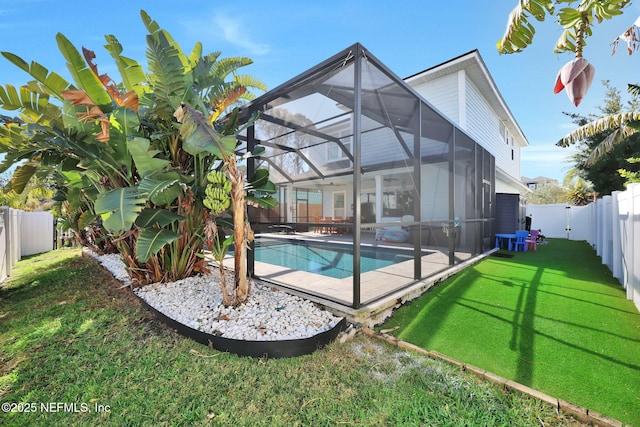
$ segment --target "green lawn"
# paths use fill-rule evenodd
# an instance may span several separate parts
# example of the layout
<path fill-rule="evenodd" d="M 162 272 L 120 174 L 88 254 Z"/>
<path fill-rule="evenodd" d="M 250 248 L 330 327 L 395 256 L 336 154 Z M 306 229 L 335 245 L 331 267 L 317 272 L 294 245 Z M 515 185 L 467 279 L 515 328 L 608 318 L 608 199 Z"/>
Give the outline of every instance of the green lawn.
<path fill-rule="evenodd" d="M 554 239 L 547 245 L 539 245 L 537 251 L 519 252 L 512 258 L 489 257 L 442 283 L 412 303 L 398 310 L 390 320 L 378 329 L 400 327 L 391 334 L 426 349 L 435 350 L 499 375 L 624 422 L 640 426 L 640 315 L 634 304 L 625 298 L 625 292 L 587 243 Z"/>
<path fill-rule="evenodd" d="M 34 412 L 0 412 L 0 426 L 202 426 L 419 426 L 423 425 L 484 426 L 555 426 L 578 425 L 573 419 L 557 414 L 549 405 L 519 394 L 507 392 L 451 365 L 394 348 L 376 339 L 360 336 L 344 344 L 337 342 L 311 355 L 288 359 L 268 360 L 239 357 L 213 350 L 180 336 L 153 318 L 92 260 L 80 257 L 77 250 L 60 250 L 26 259 L 18 263 L 12 278 L 0 286 L 0 404 L 17 404 Z"/>

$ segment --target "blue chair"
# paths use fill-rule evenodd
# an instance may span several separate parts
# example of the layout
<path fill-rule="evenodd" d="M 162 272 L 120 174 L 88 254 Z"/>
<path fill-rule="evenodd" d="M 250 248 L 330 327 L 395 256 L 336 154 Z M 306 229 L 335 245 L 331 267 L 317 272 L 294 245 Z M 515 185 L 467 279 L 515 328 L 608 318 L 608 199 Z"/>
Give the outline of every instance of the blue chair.
<path fill-rule="evenodd" d="M 519 247 L 521 247 L 523 251 L 527 251 L 527 244 L 526 240 L 527 240 L 529 234 L 528 231 L 524 230 L 517 230 L 515 234 L 516 235 L 515 246 L 514 250 L 517 251 Z"/>

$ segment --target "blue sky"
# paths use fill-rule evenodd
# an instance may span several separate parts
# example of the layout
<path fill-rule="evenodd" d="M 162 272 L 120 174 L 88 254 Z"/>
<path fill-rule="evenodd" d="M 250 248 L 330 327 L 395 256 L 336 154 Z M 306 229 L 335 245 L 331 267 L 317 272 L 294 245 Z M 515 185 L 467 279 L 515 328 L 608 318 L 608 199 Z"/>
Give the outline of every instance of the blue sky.
<path fill-rule="evenodd" d="M 400 77 L 406 77 L 472 50 L 479 50 L 502 95 L 529 141 L 522 155 L 522 175 L 530 177 L 541 175 L 561 180 L 572 165 L 566 159 L 572 150 L 556 147 L 554 143 L 576 127 L 562 111 L 584 114 L 597 113 L 605 95 L 601 80 L 606 79 L 622 90 L 626 100 L 626 83 L 639 83 L 640 53 L 628 56 L 624 46 L 612 57 L 610 43 L 640 15 L 640 2 L 634 2 L 622 16 L 596 27 L 583 55 L 597 68 L 593 86 L 579 108 L 573 107 L 564 92 L 552 94 L 558 69 L 573 58 L 568 54 L 553 54 L 554 43 L 562 30 L 552 19 L 536 25 L 535 43 L 520 54 L 499 56 L 494 46 L 503 34 L 508 15 L 519 0 L 470 1 L 466 0 L 431 0 L 388 2 L 352 0 L 342 1 L 246 1 L 240 2 L 140 0 L 95 2 L 39 0 L 0 0 L 0 50 L 14 53 L 28 61 L 35 60 L 49 69 L 68 76 L 64 62 L 55 42 L 56 33 L 61 32 L 79 48 L 83 46 L 96 52 L 100 71 L 118 77 L 107 52 L 103 48 L 105 34 L 114 34 L 124 46 L 124 55 L 145 63 L 146 31 L 138 13 L 143 9 L 175 38 L 187 52 L 197 40 L 203 43 L 205 52 L 221 51 L 223 57 L 248 56 L 255 62 L 243 71 L 262 80 L 269 88 L 273 88 L 356 42 L 361 43 Z M 0 57 L 0 84 L 20 85 L 28 81 L 30 77 Z"/>

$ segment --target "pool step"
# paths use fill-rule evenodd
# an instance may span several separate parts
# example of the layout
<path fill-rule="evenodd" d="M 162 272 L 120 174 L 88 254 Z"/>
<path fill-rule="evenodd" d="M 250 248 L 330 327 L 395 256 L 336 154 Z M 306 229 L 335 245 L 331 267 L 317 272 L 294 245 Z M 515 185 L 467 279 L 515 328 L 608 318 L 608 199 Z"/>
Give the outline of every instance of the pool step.
<path fill-rule="evenodd" d="M 395 255 L 393 259 L 393 262 L 396 263 L 407 261 L 413 261 L 413 255 Z"/>

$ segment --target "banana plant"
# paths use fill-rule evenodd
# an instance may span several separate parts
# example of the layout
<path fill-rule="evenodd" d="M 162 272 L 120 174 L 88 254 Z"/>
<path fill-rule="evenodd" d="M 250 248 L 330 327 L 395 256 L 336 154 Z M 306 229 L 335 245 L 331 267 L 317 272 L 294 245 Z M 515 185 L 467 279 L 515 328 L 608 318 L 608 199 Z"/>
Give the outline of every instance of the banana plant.
<path fill-rule="evenodd" d="M 497 43 L 497 48 L 500 53 L 507 54 L 520 52 L 533 42 L 535 28 L 529 21 L 530 16 L 539 21 L 544 21 L 547 16 L 557 16 L 557 22 L 563 29 L 554 49 L 555 53 L 569 52 L 575 55 L 575 59 L 565 64 L 559 71 L 554 88 L 554 93 L 558 93 L 564 89 L 572 103 L 577 107 L 590 87 L 595 74 L 595 68 L 583 56 L 583 50 L 586 45 L 586 39 L 592 35 L 592 29 L 594 25 L 622 14 L 624 8 L 630 4 L 631 0 L 580 0 L 576 7 L 566 7 L 556 10 L 556 6 L 573 2 L 565 0 L 520 0 L 509 16 L 505 33 Z"/>
<path fill-rule="evenodd" d="M 498 53 L 507 54 L 520 52 L 533 43 L 535 32 L 535 27 L 530 21 L 531 17 L 540 22 L 544 21 L 547 17 L 555 16 L 559 25 L 563 28 L 562 32 L 556 43 L 555 53 L 567 52 L 572 53 L 579 53 L 586 44 L 586 38 L 592 35 L 592 29 L 593 25 L 623 14 L 623 9 L 630 4 L 632 0 L 580 0 L 576 7 L 563 7 L 557 10 L 557 6 L 575 2 L 566 0 L 518 0 L 516 7 L 512 10 L 508 18 L 505 32 L 503 36 L 497 43 Z"/>
<path fill-rule="evenodd" d="M 97 235 L 106 236 L 117 246 L 132 278 L 140 284 L 156 281 L 176 280 L 207 269 L 207 262 L 202 256 L 204 221 L 210 210 L 203 204 L 209 171 L 235 161 L 235 139 L 230 135 L 220 138 L 216 144 L 183 135 L 190 127 L 176 123 L 173 113 L 187 103 L 201 115 L 209 128 L 215 129 L 219 117 L 235 105 L 253 97 L 251 89 L 264 90 L 264 85 L 257 79 L 236 74 L 237 69 L 251 63 L 248 58 L 221 58 L 218 52 L 203 56 L 200 42 L 187 55 L 169 33 L 141 10 L 142 21 L 147 29 L 147 74 L 138 62 L 123 55 L 124 50 L 114 35 L 106 36 L 106 49 L 116 64 L 121 77 L 120 83 L 99 72 L 94 51 L 86 49 L 79 51 L 62 33 L 56 36 L 59 49 L 65 59 L 73 83 L 35 62 L 28 63 L 13 53 L 1 52 L 5 58 L 26 72 L 34 79 L 18 89 L 10 85 L 0 87 L 0 107 L 21 112 L 18 118 L 1 118 L 5 125 L 0 127 L 0 149 L 5 155 L 0 171 L 20 163 L 10 183 L 15 190 L 22 188 L 37 171 L 45 171 L 66 182 L 65 201 L 80 209 L 84 213 L 71 223 L 99 228 Z M 235 168 L 234 179 L 243 180 Z M 227 127 L 225 131 L 232 135 L 235 129 Z"/>
<path fill-rule="evenodd" d="M 277 200 L 271 195 L 276 192 L 275 185 L 266 179 L 264 170 L 260 170 L 250 179 L 249 184 L 237 165 L 237 156 L 235 152 L 236 140 L 231 136 L 224 136 L 215 129 L 201 112 L 183 103 L 173 114 L 181 124 L 180 131 L 185 144 L 196 156 L 212 152 L 223 161 L 221 170 L 212 171 L 207 176 L 209 183 L 205 191 L 206 195 L 204 202 L 214 216 L 222 213 L 231 207 L 233 222 L 234 265 L 234 285 L 230 294 L 223 288 L 223 298 L 225 305 L 238 305 L 244 303 L 249 296 L 250 288 L 247 278 L 246 253 L 247 242 L 253 240 L 253 234 L 246 218 L 247 200 L 248 191 L 251 203 L 265 207 L 273 207 Z M 215 232 L 210 232 L 206 240 L 216 242 L 217 259 L 230 246 L 222 244 Z M 264 150 L 259 147 L 251 155 L 257 155 Z M 208 230 L 218 230 L 214 223 Z"/>
<path fill-rule="evenodd" d="M 554 90 L 555 94 L 565 89 L 572 103 L 577 107 L 588 90 L 594 77 L 595 69 L 583 56 L 587 38 L 592 35 L 592 27 L 596 24 L 623 14 L 625 7 L 630 6 L 631 0 L 581 0 L 576 7 L 565 7 L 557 11 L 555 6 L 573 2 L 565 0 L 520 0 L 509 16 L 504 36 L 497 43 L 498 53 L 507 54 L 520 52 L 532 43 L 535 32 L 535 28 L 528 19 L 532 17 L 539 21 L 544 21 L 547 16 L 557 16 L 559 25 L 563 26 L 563 31 L 555 46 L 555 53 L 567 52 L 575 54 L 575 59 L 564 65 L 558 73 Z M 605 131 L 611 131 L 609 135 L 595 148 L 586 160 L 586 165 L 591 165 L 616 145 L 640 131 L 640 113 L 636 111 L 629 111 L 603 117 L 586 124 L 562 138 L 555 144 L 561 147 L 566 147 Z M 627 53 L 630 55 L 640 50 L 640 16 L 633 24 L 612 42 L 612 55 L 616 53 L 619 43 L 624 41 L 627 45 Z M 640 87 L 636 84 L 628 84 L 628 92 L 636 97 L 640 96 Z M 621 170 L 622 175 L 632 180 L 637 178 L 627 171 Z"/>

